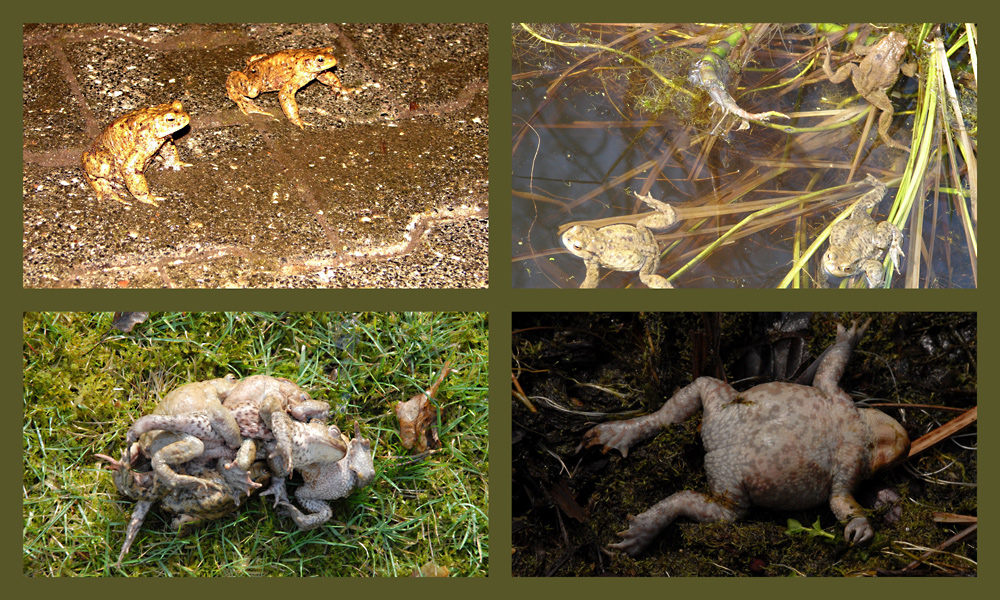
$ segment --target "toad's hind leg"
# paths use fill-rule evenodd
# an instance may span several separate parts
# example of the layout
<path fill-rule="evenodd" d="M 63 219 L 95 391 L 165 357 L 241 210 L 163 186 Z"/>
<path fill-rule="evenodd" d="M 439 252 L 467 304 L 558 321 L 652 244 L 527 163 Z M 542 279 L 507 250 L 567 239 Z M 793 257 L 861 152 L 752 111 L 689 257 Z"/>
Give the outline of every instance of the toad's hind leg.
<path fill-rule="evenodd" d="M 646 274 L 640 273 L 640 280 L 650 288 L 661 289 L 673 289 L 673 287 L 667 279 L 660 275 L 656 274 Z"/>
<path fill-rule="evenodd" d="M 658 267 L 659 263 L 658 256 L 655 256 L 644 265 L 639 272 L 640 279 L 647 287 L 657 289 L 672 289 L 673 287 L 666 278 L 654 272 Z"/>
<path fill-rule="evenodd" d="M 851 354 L 863 336 L 872 319 L 870 319 L 859 327 L 857 322 L 852 323 L 852 327 L 848 331 L 842 324 L 838 324 L 838 333 L 834 344 L 827 349 L 822 355 L 814 378 L 813 385 L 829 398 L 839 398 L 843 396 L 839 386 L 839 381 L 844 372 Z"/>
<path fill-rule="evenodd" d="M 228 77 L 226 86 L 227 94 L 232 101 L 237 104 L 242 113 L 248 115 L 252 113 L 261 114 L 277 119 L 277 117 L 271 113 L 258 108 L 250 99 L 258 96 L 260 92 L 250 81 L 248 77 L 242 72 L 238 71 L 232 71 Z"/>
<path fill-rule="evenodd" d="M 301 530 L 309 530 L 317 528 L 329 520 L 332 516 L 332 509 L 326 501 L 315 499 L 296 498 L 309 512 L 308 514 L 300 512 L 293 504 L 283 504 L 288 514 Z"/>
<path fill-rule="evenodd" d="M 151 501 L 138 501 L 133 511 L 127 528 L 126 537 L 122 548 L 115 566 L 120 566 L 124 558 L 127 554 L 137 535 L 145 518 L 153 504 Z"/>
<path fill-rule="evenodd" d="M 746 514 L 746 508 L 735 504 L 727 497 L 723 499 L 714 498 L 692 491 L 683 491 L 672 495 L 635 517 L 630 516 L 628 529 L 617 534 L 623 538 L 621 542 L 608 546 L 635 556 L 648 546 L 655 536 L 680 516 L 701 523 L 724 521 L 733 521 Z"/>
<path fill-rule="evenodd" d="M 182 439 L 164 447 L 154 453 L 151 461 L 153 469 L 164 484 L 171 488 L 196 486 L 209 487 L 222 491 L 222 487 L 213 481 L 189 475 L 179 474 L 173 469 L 171 465 L 180 465 L 202 456 L 204 452 L 204 443 L 199 439 L 192 436 L 186 436 Z"/>

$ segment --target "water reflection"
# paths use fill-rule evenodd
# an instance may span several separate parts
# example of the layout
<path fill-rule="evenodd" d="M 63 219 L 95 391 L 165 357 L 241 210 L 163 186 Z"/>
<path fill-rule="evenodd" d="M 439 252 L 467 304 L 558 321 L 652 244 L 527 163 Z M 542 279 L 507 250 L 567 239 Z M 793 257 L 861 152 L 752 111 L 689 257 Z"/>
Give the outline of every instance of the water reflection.
<path fill-rule="evenodd" d="M 745 29 L 725 58 L 736 68 L 727 89 L 739 106 L 750 112 L 779 111 L 792 117 L 741 129 L 743 119 L 724 115 L 705 93 L 688 82 L 688 70 L 719 39 L 734 32 L 694 26 L 529 25 L 537 36 L 518 26 L 514 27 L 512 77 L 513 286 L 579 288 L 586 272 L 585 263 L 561 246 L 559 236 L 571 223 L 601 219 L 596 226 L 618 223 L 634 224 L 651 210 L 634 195 L 647 193 L 676 207 L 681 221 L 671 230 L 654 232 L 662 255 L 657 272 L 678 287 L 824 287 L 848 282 L 826 277 L 820 265 L 831 223 L 870 188 L 858 183 L 869 173 L 890 185 L 886 197 L 872 212 L 876 220 L 897 220 L 904 235 L 903 272 L 888 279 L 891 287 L 975 287 L 976 252 L 967 242 L 975 226 L 974 203 L 953 192 L 961 185 L 967 192 L 974 179 L 958 151 L 954 163 L 930 150 L 941 144 L 941 114 L 932 113 L 929 142 L 920 170 L 906 170 L 909 153 L 886 147 L 873 124 L 868 131 L 869 102 L 857 96 L 851 81 L 831 85 L 820 68 L 829 36 L 835 65 L 860 60 L 851 53 L 854 34 L 879 39 L 884 33 L 860 24 L 821 34 L 808 25 L 764 25 Z M 901 77 L 891 98 L 896 113 L 888 135 L 909 145 L 916 111 L 923 109 L 916 78 Z M 644 287 L 637 273 L 601 269 L 598 288 Z M 916 25 L 893 28 L 906 34 L 924 58 L 932 44 L 914 44 L 912 40 L 933 37 Z M 958 74 L 968 65 L 968 54 L 956 51 L 949 69 Z M 949 48 L 962 30 L 938 32 Z M 975 114 L 974 80 L 970 97 Z M 974 140 L 970 160 L 975 168 Z M 897 194 L 901 182 L 908 192 Z"/>

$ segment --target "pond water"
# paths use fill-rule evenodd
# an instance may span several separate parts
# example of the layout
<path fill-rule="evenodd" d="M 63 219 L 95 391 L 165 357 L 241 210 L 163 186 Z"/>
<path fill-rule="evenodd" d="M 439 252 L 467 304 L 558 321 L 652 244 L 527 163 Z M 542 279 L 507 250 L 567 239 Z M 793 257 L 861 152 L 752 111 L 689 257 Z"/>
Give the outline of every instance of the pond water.
<path fill-rule="evenodd" d="M 679 224 L 655 233 L 661 256 L 657 272 L 678 287 L 824 287 L 850 284 L 868 286 L 861 276 L 850 282 L 826 276 L 821 264 L 827 243 L 818 244 L 793 277 L 793 264 L 852 202 L 872 188 L 860 183 L 868 173 L 889 184 L 888 193 L 871 212 L 877 222 L 888 218 L 909 153 L 885 146 L 874 124 L 863 138 L 870 105 L 857 95 L 850 80 L 832 85 L 821 69 L 827 45 L 811 26 L 782 25 L 748 32 L 725 57 L 736 66 L 727 89 L 741 108 L 752 112 L 781 111 L 792 119 L 773 118 L 774 128 L 754 122 L 740 130 L 741 119 L 725 114 L 686 78 L 693 62 L 727 32 L 692 26 L 527 25 L 545 41 L 519 26 L 514 26 L 512 76 L 512 235 L 513 287 L 579 288 L 586 271 L 583 260 L 564 250 L 559 237 L 567 223 L 602 219 L 594 226 L 635 222 L 651 209 L 634 195 L 648 193 L 678 209 Z M 970 201 L 952 195 L 949 158 L 934 160 L 915 176 L 922 182 L 918 197 L 900 218 L 903 241 L 903 273 L 891 277 L 891 287 L 976 287 L 975 266 L 958 203 Z M 918 93 L 918 80 L 902 76 L 891 99 L 896 112 L 888 135 L 909 145 Z M 636 273 L 601 269 L 598 288 L 644 287 Z M 834 67 L 858 60 L 842 33 L 830 34 Z M 968 190 L 968 176 L 960 157 L 955 157 L 963 186 Z M 856 171 L 847 181 L 859 144 L 863 145 Z M 653 74 L 654 70 L 670 81 L 670 87 Z M 804 131 L 828 122 L 826 130 Z M 884 34 L 873 30 L 869 39 L 879 39 Z M 859 25 L 845 30 L 867 32 Z"/>

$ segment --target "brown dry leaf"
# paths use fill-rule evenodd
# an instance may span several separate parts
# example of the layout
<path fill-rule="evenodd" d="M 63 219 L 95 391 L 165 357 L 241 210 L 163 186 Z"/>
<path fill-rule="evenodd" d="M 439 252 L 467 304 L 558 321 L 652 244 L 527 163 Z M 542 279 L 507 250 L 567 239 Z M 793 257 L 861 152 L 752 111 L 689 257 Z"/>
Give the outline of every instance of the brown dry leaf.
<path fill-rule="evenodd" d="M 113 321 L 112 326 L 120 331 L 124 333 L 130 332 L 135 325 L 143 322 L 148 318 L 149 312 L 115 312 L 113 315 Z"/>
<path fill-rule="evenodd" d="M 444 378 L 450 371 L 449 362 L 446 362 L 438 378 L 426 393 L 417 394 L 407 401 L 398 403 L 395 407 L 395 411 L 399 420 L 401 444 L 408 449 L 414 449 L 418 454 L 441 446 L 440 441 L 438 437 L 436 427 L 438 412 L 438 407 L 430 402 Z"/>

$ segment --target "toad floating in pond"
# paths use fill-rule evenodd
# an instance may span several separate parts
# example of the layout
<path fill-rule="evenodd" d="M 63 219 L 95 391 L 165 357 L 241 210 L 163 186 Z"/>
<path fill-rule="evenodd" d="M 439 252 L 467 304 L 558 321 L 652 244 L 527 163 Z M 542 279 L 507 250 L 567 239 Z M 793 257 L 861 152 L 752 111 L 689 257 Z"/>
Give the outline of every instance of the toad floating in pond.
<path fill-rule="evenodd" d="M 314 79 L 327 86 L 335 93 L 344 96 L 355 90 L 343 87 L 339 77 L 328 70 L 338 65 L 332 47 L 281 51 L 271 54 L 259 54 L 248 57 L 244 71 L 231 71 L 226 84 L 227 93 L 244 114 L 254 113 L 275 116 L 259 108 L 250 100 L 265 92 L 278 91 L 280 104 L 286 117 L 303 130 L 306 124 L 299 116 L 299 109 L 295 99 L 296 92 Z"/>
<path fill-rule="evenodd" d="M 634 225 L 618 224 L 595 228 L 585 224 L 575 225 L 564 232 L 561 237 L 562 244 L 573 254 L 583 259 L 587 268 L 586 276 L 579 288 L 596 288 L 598 281 L 600 267 L 625 272 L 638 271 L 640 280 L 650 288 L 673 288 L 667 279 L 655 273 L 659 265 L 659 247 L 650 229 L 666 229 L 677 221 L 676 213 L 671 205 L 655 199 L 650 195 L 635 195 L 657 211 L 645 216 Z"/>
<path fill-rule="evenodd" d="M 703 411 L 701 434 L 706 451 L 705 466 L 711 495 L 681 490 L 636 517 L 629 517 L 629 529 L 618 534 L 624 539 L 611 547 L 635 556 L 679 516 L 699 522 L 732 521 L 744 516 L 752 505 L 778 509 L 799 510 L 828 503 L 839 520 L 848 521 L 843 535 L 851 543 L 871 540 L 874 532 L 852 493 L 865 478 L 906 456 L 910 441 L 901 424 L 876 409 L 858 409 L 838 385 L 852 351 L 869 324 L 858 328 L 856 322 L 848 332 L 838 325 L 837 339 L 820 360 L 812 386 L 778 382 L 766 383 L 740 393 L 720 380 L 702 376 L 670 398 L 658 412 L 643 417 L 601 424 L 586 433 L 580 447 L 602 446 L 605 452 L 613 448 L 626 456 L 631 445 L 654 436 L 661 428 L 691 418 L 699 409 Z"/>
<path fill-rule="evenodd" d="M 82 153 L 82 163 L 87 179 L 94 190 L 99 200 L 114 199 L 125 204 L 130 204 L 116 189 L 122 181 L 130 194 L 141 202 L 157 206 L 157 201 L 165 198 L 152 196 L 143 172 L 158 152 L 163 162 L 163 168 L 179 169 L 191 165 L 180 161 L 172 135 L 189 124 L 190 118 L 178 100 L 173 102 L 131 112 L 113 121 L 96 139 L 89 150 Z"/>
<path fill-rule="evenodd" d="M 834 225 L 831 232 L 829 248 L 823 258 L 824 269 L 831 275 L 838 277 L 848 277 L 860 272 L 865 272 L 870 288 L 880 287 L 884 280 L 882 257 L 887 251 L 895 270 L 899 273 L 899 258 L 904 255 L 901 248 L 902 234 L 895 225 L 887 221 L 876 223 L 867 211 L 878 204 L 885 195 L 887 186 L 869 173 L 864 182 L 873 186 L 857 203 L 850 217 Z"/>
<path fill-rule="evenodd" d="M 916 65 L 912 63 L 901 64 L 908 44 L 906 36 L 898 32 L 891 32 L 870 47 L 863 44 L 864 37 L 859 34 L 853 47 L 854 54 L 864 57 L 857 65 L 850 63 L 841 67 L 834 73 L 830 66 L 830 51 L 828 43 L 823 68 L 824 72 L 832 83 L 840 83 L 850 76 L 857 92 L 881 112 L 878 125 L 879 135 L 888 146 L 909 151 L 909 147 L 893 140 L 888 134 L 894 111 L 886 92 L 893 87 L 901 72 L 912 78 L 916 73 Z"/>

